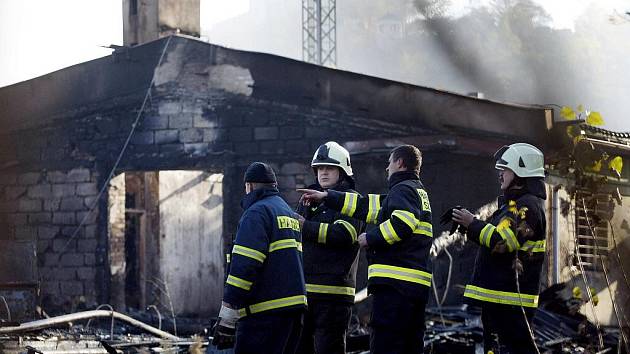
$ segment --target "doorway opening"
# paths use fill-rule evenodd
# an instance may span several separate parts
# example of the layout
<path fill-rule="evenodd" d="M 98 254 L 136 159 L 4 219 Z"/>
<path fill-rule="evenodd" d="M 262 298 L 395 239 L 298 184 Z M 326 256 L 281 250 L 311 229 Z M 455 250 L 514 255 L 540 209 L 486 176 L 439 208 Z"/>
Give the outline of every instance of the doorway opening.
<path fill-rule="evenodd" d="M 108 219 L 110 286 L 110 302 L 115 308 L 123 310 L 137 309 L 142 310 L 153 304 L 168 313 L 172 311 L 178 315 L 210 315 L 216 312 L 220 306 L 224 273 L 223 268 L 223 174 L 198 171 L 169 170 L 165 171 L 133 171 L 122 173 L 111 180 L 109 188 Z"/>

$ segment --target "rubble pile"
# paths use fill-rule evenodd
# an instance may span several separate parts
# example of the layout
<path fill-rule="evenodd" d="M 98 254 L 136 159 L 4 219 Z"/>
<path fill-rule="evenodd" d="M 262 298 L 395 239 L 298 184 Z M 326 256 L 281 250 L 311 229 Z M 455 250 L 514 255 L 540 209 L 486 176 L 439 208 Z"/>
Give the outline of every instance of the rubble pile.
<path fill-rule="evenodd" d="M 37 354 L 106 353 L 201 353 L 208 343 L 199 336 L 189 334 L 185 337 L 179 337 L 123 314 L 114 311 L 97 310 L 81 312 L 18 324 L 13 323 L 9 326 L 0 325 L 0 354 Z"/>
<path fill-rule="evenodd" d="M 148 313 L 135 313 L 131 316 L 108 310 L 92 310 L 23 323 L 9 322 L 0 322 L 0 354 L 24 354 L 49 353 L 53 354 L 86 353 L 191 353 L 230 354 L 232 350 L 218 350 L 208 343 L 208 323 L 198 319 L 177 319 L 178 325 L 174 327 L 175 321 L 164 321 L 169 332 L 162 330 L 162 319 L 156 324 L 152 315 Z M 618 328 L 597 326 L 578 311 L 581 303 L 575 297 L 566 299 L 561 295 L 565 285 L 559 284 L 551 287 L 541 294 L 539 307 L 532 322 L 532 327 L 539 351 L 544 354 L 560 353 L 567 354 L 590 353 L 624 353 Z M 483 353 L 483 333 L 480 310 L 466 305 L 428 308 L 426 312 L 425 353 L 456 354 L 470 354 Z M 347 353 L 362 354 L 369 352 L 369 330 L 365 322 L 355 315 L 351 323 L 347 343 Z M 176 336 L 176 328 L 186 335 Z"/>

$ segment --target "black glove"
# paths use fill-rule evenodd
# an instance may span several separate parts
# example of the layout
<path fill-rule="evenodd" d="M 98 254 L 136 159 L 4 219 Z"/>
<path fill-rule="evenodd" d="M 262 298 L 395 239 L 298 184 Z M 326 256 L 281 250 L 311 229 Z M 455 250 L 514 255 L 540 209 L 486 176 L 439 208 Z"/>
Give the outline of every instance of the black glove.
<path fill-rule="evenodd" d="M 464 209 L 464 207 L 457 205 L 456 207 L 450 208 L 440 216 L 440 224 L 442 225 L 446 225 L 450 222 L 452 222 L 452 224 L 449 233 L 451 235 L 457 231 L 458 232 L 462 234 L 464 234 L 467 232 L 467 228 L 453 221 L 452 218 L 453 211 L 454 209 L 458 209 L 459 210 Z"/>
<path fill-rule="evenodd" d="M 221 324 L 221 319 L 219 318 L 215 324 L 212 330 L 212 345 L 216 346 L 217 350 L 222 350 L 234 347 L 235 341 L 235 327 L 226 327 Z"/>
<path fill-rule="evenodd" d="M 234 347 L 235 341 L 235 329 L 236 323 L 239 317 L 239 311 L 224 303 L 223 303 L 220 310 L 217 322 L 215 324 L 212 331 L 213 335 L 212 342 L 219 350 L 226 349 Z"/>

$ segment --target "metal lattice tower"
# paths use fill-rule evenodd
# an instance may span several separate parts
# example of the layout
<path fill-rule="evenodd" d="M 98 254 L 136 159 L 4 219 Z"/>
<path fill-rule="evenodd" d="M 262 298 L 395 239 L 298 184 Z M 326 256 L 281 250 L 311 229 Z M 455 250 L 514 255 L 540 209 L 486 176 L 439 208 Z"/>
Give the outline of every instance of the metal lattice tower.
<path fill-rule="evenodd" d="M 302 0 L 302 20 L 303 26 L 302 33 L 303 55 L 303 61 L 331 67 L 336 67 L 337 60 L 336 45 L 336 0 Z"/>

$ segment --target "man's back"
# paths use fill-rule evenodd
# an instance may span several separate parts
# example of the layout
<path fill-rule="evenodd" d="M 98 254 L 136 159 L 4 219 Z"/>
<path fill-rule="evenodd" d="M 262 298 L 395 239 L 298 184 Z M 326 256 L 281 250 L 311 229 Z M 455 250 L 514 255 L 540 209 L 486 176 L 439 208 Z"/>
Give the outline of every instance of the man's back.
<path fill-rule="evenodd" d="M 369 265 L 368 277 L 371 285 L 381 284 L 393 286 L 406 296 L 427 298 L 428 290 L 431 285 L 431 275 L 428 260 L 432 239 L 431 210 L 427 194 L 421 182 L 411 173 L 398 173 L 399 180 L 394 180 L 387 195 L 382 201 L 382 205 L 377 218 L 377 225 L 382 225 L 377 232 L 368 233 L 368 242 L 371 246 L 366 253 Z M 415 225 L 407 237 L 402 235 L 406 232 L 395 225 L 401 221 Z"/>
<path fill-rule="evenodd" d="M 299 223 L 293 216 L 292 210 L 278 194 L 277 189 L 262 189 L 251 192 L 243 201 L 246 210 L 240 221 L 232 255 L 232 261 L 226 287 L 225 301 L 238 306 L 241 311 L 241 316 L 269 311 L 275 311 L 306 306 L 305 290 L 301 252 L 302 248 Z"/>

